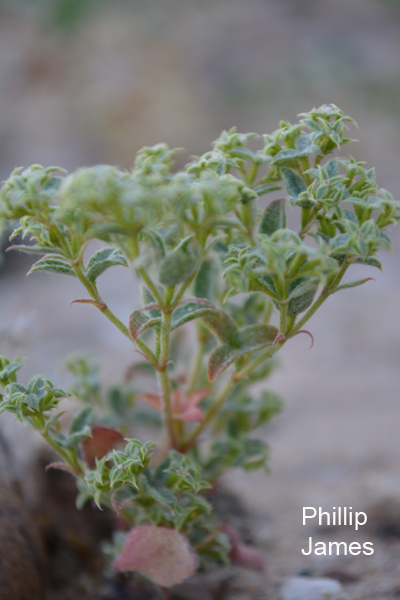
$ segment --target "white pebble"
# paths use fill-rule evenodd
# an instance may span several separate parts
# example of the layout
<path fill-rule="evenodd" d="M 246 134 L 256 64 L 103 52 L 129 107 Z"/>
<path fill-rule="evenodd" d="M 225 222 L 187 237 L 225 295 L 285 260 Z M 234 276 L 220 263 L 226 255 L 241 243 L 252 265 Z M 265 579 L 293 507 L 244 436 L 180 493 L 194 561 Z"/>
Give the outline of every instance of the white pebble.
<path fill-rule="evenodd" d="M 288 580 L 283 586 L 281 592 L 282 600 L 344 600 L 345 598 L 341 585 L 336 580 L 324 578 L 319 579 L 315 579 L 304 577 L 296 577 Z"/>

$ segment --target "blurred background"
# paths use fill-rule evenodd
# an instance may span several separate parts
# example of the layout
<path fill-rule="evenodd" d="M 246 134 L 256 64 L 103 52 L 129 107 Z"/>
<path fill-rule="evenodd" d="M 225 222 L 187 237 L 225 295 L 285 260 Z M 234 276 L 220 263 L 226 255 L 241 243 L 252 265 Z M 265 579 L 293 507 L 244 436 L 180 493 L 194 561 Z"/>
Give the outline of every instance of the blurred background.
<path fill-rule="evenodd" d="M 61 166 L 70 171 L 80 166 L 107 163 L 130 166 L 139 147 L 162 141 L 186 149 L 178 155 L 178 167 L 184 164 L 190 155 L 204 153 L 221 130 L 236 125 L 240 131 L 272 132 L 281 118 L 294 122 L 298 113 L 326 103 L 335 103 L 358 122 L 360 129 L 350 133 L 361 141 L 348 150 L 377 170 L 379 184 L 400 197 L 400 3 L 396 0 L 151 0 L 0 0 L 0 174 L 3 180 L 14 167 L 36 163 Z M 287 410 L 265 433 L 271 445 L 271 476 L 232 474 L 227 481 L 256 512 L 266 517 L 260 530 L 261 543 L 274 544 L 273 560 L 288 560 L 282 571 L 304 567 L 306 560 L 301 554 L 310 534 L 301 528 L 301 506 L 350 506 L 362 511 L 385 498 L 400 499 L 400 418 L 399 395 L 400 323 L 400 230 L 394 234 L 394 255 L 383 255 L 383 273 L 364 267 L 352 270 L 351 278 L 371 276 L 377 280 L 358 289 L 343 291 L 328 302 L 310 324 L 316 344 L 308 353 L 308 338 L 297 337 L 282 351 L 282 366 L 269 385 L 286 398 Z M 27 356 L 23 378 L 40 371 L 64 385 L 66 377 L 56 367 L 72 350 L 98 351 L 104 363 L 103 379 L 114 379 L 135 358 L 130 347 L 91 306 L 70 306 L 70 300 L 83 295 L 77 283 L 66 278 L 37 273 L 25 279 L 28 262 L 24 257 L 7 255 L 0 272 L 0 354 Z M 100 279 L 104 298 L 125 321 L 136 302 L 135 284 L 115 267 Z M 390 568 L 382 561 L 378 569 L 389 577 Z M 354 569 L 364 569 L 363 563 L 355 562 Z"/>

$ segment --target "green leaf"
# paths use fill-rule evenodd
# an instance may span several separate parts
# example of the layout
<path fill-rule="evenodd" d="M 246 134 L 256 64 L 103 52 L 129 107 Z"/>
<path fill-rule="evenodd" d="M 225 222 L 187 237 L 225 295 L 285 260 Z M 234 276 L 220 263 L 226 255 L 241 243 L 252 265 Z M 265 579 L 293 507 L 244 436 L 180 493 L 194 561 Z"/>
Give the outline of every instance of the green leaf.
<path fill-rule="evenodd" d="M 32 245 L 27 245 L 19 244 L 17 245 L 10 246 L 7 248 L 7 252 L 12 250 L 16 250 L 30 254 L 34 253 L 39 254 L 52 254 L 56 255 L 63 256 L 63 252 L 61 249 L 48 246 L 42 246 L 38 244 Z"/>
<path fill-rule="evenodd" d="M 275 191 L 282 189 L 280 185 L 270 184 L 262 184 L 255 187 L 254 190 L 257 194 L 259 196 Z"/>
<path fill-rule="evenodd" d="M 137 338 L 142 332 L 148 328 L 156 327 L 160 326 L 161 322 L 161 317 L 153 318 L 149 317 L 143 310 L 138 309 L 133 311 L 130 316 L 129 323 L 129 332 L 132 338 L 136 341 Z"/>
<path fill-rule="evenodd" d="M 194 281 L 193 292 L 195 297 L 207 299 L 212 301 L 215 299 L 218 289 L 218 281 L 219 271 L 217 261 L 212 258 L 208 257 L 202 263 Z"/>
<path fill-rule="evenodd" d="M 209 381 L 213 381 L 236 360 L 243 355 L 257 351 L 274 342 L 278 333 L 278 329 L 272 325 L 262 324 L 258 324 L 248 326 L 240 330 L 236 336 L 237 342 L 236 346 L 226 343 L 216 348 L 211 354 L 209 358 L 207 373 Z"/>
<path fill-rule="evenodd" d="M 166 255 L 164 259 L 159 262 L 159 282 L 163 285 L 172 287 L 189 278 L 197 268 L 199 264 L 199 256 L 198 249 L 195 243 L 193 236 L 189 236 L 180 242 L 180 244 Z"/>
<path fill-rule="evenodd" d="M 292 169 L 284 168 L 282 171 L 283 178 L 285 183 L 288 194 L 291 199 L 296 200 L 301 193 L 306 191 L 306 186 L 303 180 L 297 172 Z"/>
<path fill-rule="evenodd" d="M 99 250 L 92 255 L 89 260 L 86 267 L 86 274 L 89 281 L 93 283 L 103 272 L 112 266 L 117 265 L 128 266 L 126 260 L 118 249 L 111 247 L 107 247 Z"/>
<path fill-rule="evenodd" d="M 240 351 L 236 348 L 233 347 L 228 344 L 224 344 L 217 347 L 211 354 L 209 358 L 207 370 L 207 375 L 210 382 L 215 381 L 223 371 L 225 371 L 240 355 Z"/>
<path fill-rule="evenodd" d="M 211 310 L 211 309 L 201 317 L 202 322 L 206 325 L 217 338 L 220 342 L 226 342 L 233 346 L 237 346 L 240 343 L 237 337 L 239 330 L 234 320 L 225 312 L 218 310 Z"/>
<path fill-rule="evenodd" d="M 289 293 L 288 314 L 291 316 L 296 316 L 307 309 L 312 303 L 318 288 L 318 283 L 314 280 L 308 280 L 304 278 L 299 278 L 292 281 L 289 286 Z"/>
<path fill-rule="evenodd" d="M 373 279 L 374 278 L 369 277 L 367 278 L 366 278 L 359 280 L 346 284 L 341 285 L 336 288 L 335 292 L 336 292 L 343 289 L 357 287 Z"/>
<path fill-rule="evenodd" d="M 364 259 L 362 258 L 356 258 L 355 263 L 357 264 L 361 264 L 375 267 L 381 270 L 382 270 L 382 266 L 381 262 L 377 259 L 373 257 L 368 257 Z"/>
<path fill-rule="evenodd" d="M 93 407 L 86 407 L 77 414 L 73 420 L 70 427 L 69 431 L 69 435 L 86 432 L 89 428 L 89 436 L 90 434 L 90 428 L 89 426 L 91 422 L 93 414 Z"/>
<path fill-rule="evenodd" d="M 28 275 L 33 272 L 38 271 L 46 271 L 75 277 L 75 273 L 69 263 L 64 260 L 60 258 L 55 257 L 51 257 L 46 255 L 41 259 L 34 264 L 28 272 Z"/>
<path fill-rule="evenodd" d="M 3 356 L 0 356 L 0 384 L 3 386 L 16 382 L 16 373 L 23 365 L 22 358 L 18 358 L 11 362 L 11 361 Z"/>
<path fill-rule="evenodd" d="M 271 202 L 268 206 L 263 215 L 262 220 L 260 224 L 259 233 L 268 235 L 272 235 L 276 231 L 279 229 L 284 229 L 286 226 L 285 201 L 286 200 L 280 199 Z"/>

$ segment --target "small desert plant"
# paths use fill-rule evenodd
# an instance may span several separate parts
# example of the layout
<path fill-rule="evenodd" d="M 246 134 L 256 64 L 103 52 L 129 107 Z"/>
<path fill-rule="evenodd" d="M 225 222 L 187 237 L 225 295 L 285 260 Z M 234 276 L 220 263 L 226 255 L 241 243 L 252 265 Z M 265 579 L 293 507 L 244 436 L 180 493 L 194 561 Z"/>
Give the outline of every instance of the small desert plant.
<path fill-rule="evenodd" d="M 344 137 L 345 126 L 353 121 L 332 104 L 301 115 L 296 126 L 284 121 L 272 135 L 265 135 L 262 150 L 255 149 L 261 136 L 228 131 L 214 142 L 213 150 L 192 161 L 183 172 L 172 170 L 174 151 L 162 144 L 140 150 L 131 171 L 108 166 L 86 167 L 64 177 L 54 168 L 33 167 L 15 170 L 0 191 L 0 217 L 3 223 L 20 222 L 11 237 L 29 238 L 30 244 L 13 246 L 21 251 L 44 255 L 28 272 L 45 271 L 79 278 L 88 296 L 73 301 L 93 305 L 135 344 L 144 360 L 131 368 L 123 384 L 102 393 L 95 363 L 79 355 L 66 361 L 74 377 L 72 393 L 86 405 L 66 431 L 60 419 L 59 401 L 72 394 L 56 388 L 49 380 L 37 375 L 25 386 L 15 380 L 21 361 L 2 359 L 0 377 L 3 388 L 0 411 L 9 411 L 38 430 L 61 458 L 54 466 L 70 471 L 78 480 L 78 506 L 93 498 L 98 506 L 111 506 L 131 527 L 115 549 L 115 569 L 139 571 L 167 588 L 195 572 L 199 559 L 203 564 L 225 560 L 235 542 L 217 522 L 204 492 L 225 470 L 235 467 L 254 469 L 265 467 L 268 446 L 253 433 L 282 409 L 279 397 L 266 390 L 255 393 L 252 388 L 271 372 L 277 352 L 302 329 L 321 305 L 335 292 L 363 284 L 370 278 L 342 284 L 343 277 L 353 263 L 381 268 L 376 253 L 391 246 L 386 230 L 398 220 L 399 203 L 376 185 L 374 169 L 367 169 L 362 162 L 336 154 L 350 139 Z M 113 265 L 130 266 L 141 283 L 142 306 L 134 309 L 127 324 L 120 321 L 100 295 L 96 280 Z M 142 423 L 163 428 L 160 445 L 129 438 L 131 427 Z M 258 199 L 282 189 L 285 198 L 273 199 L 261 209 Z M 295 223 L 297 208 L 299 219 L 293 230 L 285 225 L 288 211 Z M 190 341 L 181 334 L 192 321 Z M 93 239 L 102 244 L 88 257 Z"/>

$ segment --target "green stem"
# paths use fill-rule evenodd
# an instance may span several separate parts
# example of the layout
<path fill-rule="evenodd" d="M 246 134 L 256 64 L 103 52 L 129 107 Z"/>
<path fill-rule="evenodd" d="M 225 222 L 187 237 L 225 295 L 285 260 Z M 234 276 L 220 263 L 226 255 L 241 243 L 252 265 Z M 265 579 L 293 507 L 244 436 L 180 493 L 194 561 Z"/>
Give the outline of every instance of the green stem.
<path fill-rule="evenodd" d="M 275 345 L 275 347 L 271 345 L 269 348 L 257 357 L 252 360 L 244 367 L 236 373 L 236 379 L 240 380 L 246 377 L 260 365 L 268 359 L 275 355 L 283 345 L 286 341 L 284 339 L 280 339 Z"/>
<path fill-rule="evenodd" d="M 280 303 L 280 334 L 285 335 L 287 327 L 287 316 L 288 304 L 289 282 L 285 280 L 284 289 L 284 298 L 283 302 Z"/>
<path fill-rule="evenodd" d="M 76 460 L 72 460 L 71 456 L 56 443 L 51 437 L 48 432 L 42 430 L 40 433 L 44 439 L 53 449 L 64 461 L 64 462 L 75 470 L 80 470 L 76 475 L 81 474 L 81 470 Z"/>
<path fill-rule="evenodd" d="M 132 342 L 135 343 L 129 333 L 129 330 L 107 306 L 103 301 L 95 285 L 89 281 L 83 272 L 80 265 L 72 265 L 75 273 L 88 292 L 92 299 L 99 303 L 99 309 L 108 319 L 111 322 Z M 157 364 L 157 359 L 153 353 L 143 341 L 137 339 L 136 344 L 153 364 Z"/>
<path fill-rule="evenodd" d="M 151 278 L 143 267 L 137 269 L 137 272 L 143 280 L 149 289 L 160 308 L 164 308 L 165 304 L 163 299 L 157 287 Z"/>
<path fill-rule="evenodd" d="M 174 419 L 173 418 L 173 411 L 171 395 L 171 388 L 169 378 L 167 372 L 167 364 L 169 359 L 170 345 L 170 331 L 172 315 L 171 312 L 165 312 L 162 317 L 162 323 L 160 333 L 160 362 L 159 364 L 161 368 L 158 372 L 158 376 L 162 399 L 163 409 L 163 414 L 166 428 L 168 432 L 170 447 L 177 449 L 179 445 L 178 442 Z"/>
<path fill-rule="evenodd" d="M 205 350 L 205 342 L 199 339 L 198 341 L 198 345 L 194 362 L 192 368 L 187 387 L 186 394 L 189 394 L 195 389 L 197 381 L 199 377 L 203 361 L 204 354 Z"/>
<path fill-rule="evenodd" d="M 290 333 L 290 337 L 294 336 L 305 324 L 315 313 L 325 301 L 335 290 L 341 281 L 345 273 L 350 265 L 352 261 L 345 261 L 340 270 L 330 285 L 326 287 L 324 287 L 319 297 L 291 331 Z"/>
<path fill-rule="evenodd" d="M 183 445 L 184 450 L 189 450 L 195 443 L 198 437 L 222 407 L 225 402 L 237 384 L 238 382 L 231 378 L 230 377 L 217 396 L 213 403 L 205 413 L 203 423 L 199 423 L 192 431 Z"/>
<path fill-rule="evenodd" d="M 180 301 L 184 294 L 187 289 L 193 281 L 195 278 L 197 274 L 197 269 L 182 285 L 171 302 L 172 306 L 174 306 Z"/>

